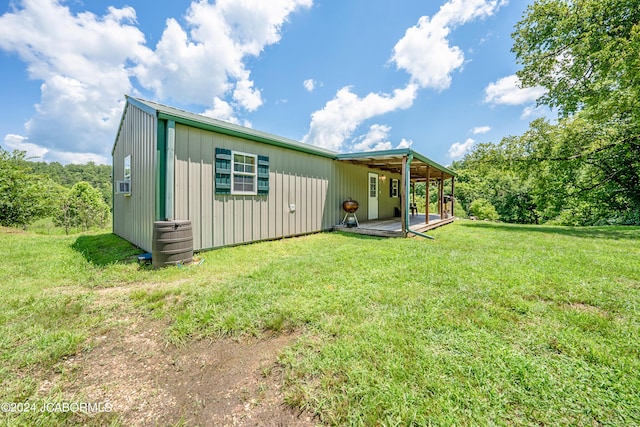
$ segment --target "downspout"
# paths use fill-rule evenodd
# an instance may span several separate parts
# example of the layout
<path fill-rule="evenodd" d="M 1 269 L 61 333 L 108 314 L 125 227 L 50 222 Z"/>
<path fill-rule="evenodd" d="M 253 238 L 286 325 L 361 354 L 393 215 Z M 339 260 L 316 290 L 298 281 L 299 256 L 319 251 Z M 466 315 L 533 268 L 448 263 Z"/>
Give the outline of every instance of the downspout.
<path fill-rule="evenodd" d="M 174 174 L 175 152 L 175 121 L 169 120 L 167 123 L 167 130 L 166 163 L 165 210 L 166 220 L 172 220 L 174 215 Z"/>
<path fill-rule="evenodd" d="M 415 231 L 410 229 L 409 210 L 409 197 L 408 197 L 410 186 L 410 166 L 413 159 L 413 154 L 409 153 L 406 164 L 405 177 L 405 201 L 404 199 L 405 207 L 404 211 L 405 217 L 405 232 L 420 236 L 431 240 L 435 240 L 434 237 Z"/>
<path fill-rule="evenodd" d="M 112 186 L 111 205 L 112 227 L 112 233 L 116 234 L 115 233 L 115 188 L 116 184 L 115 179 L 115 154 L 114 156 L 112 152 L 112 161 L 111 176 Z M 115 153 L 115 148 L 114 151 Z"/>

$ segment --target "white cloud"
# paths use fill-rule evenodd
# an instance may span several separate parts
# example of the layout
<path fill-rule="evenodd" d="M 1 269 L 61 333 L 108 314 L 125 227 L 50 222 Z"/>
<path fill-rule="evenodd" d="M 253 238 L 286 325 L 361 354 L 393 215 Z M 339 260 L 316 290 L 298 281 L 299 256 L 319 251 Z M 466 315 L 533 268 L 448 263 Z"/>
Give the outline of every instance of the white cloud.
<path fill-rule="evenodd" d="M 97 164 L 109 164 L 109 159 L 105 156 L 93 153 L 85 153 L 60 151 L 55 149 L 49 149 L 29 142 L 28 138 L 20 135 L 9 134 L 4 137 L 4 144 L 10 151 L 15 150 L 25 151 L 27 159 L 38 161 L 56 161 L 65 164 L 70 163 L 79 164 L 83 164 L 91 161 Z"/>
<path fill-rule="evenodd" d="M 452 72 L 461 67 L 464 62 L 464 56 L 460 48 L 456 46 L 450 46 L 448 38 L 450 31 L 455 27 L 473 20 L 493 15 L 506 1 L 502 0 L 452 0 L 442 5 L 437 13 L 431 18 L 424 16 L 420 18 L 417 25 L 407 29 L 403 38 L 398 41 L 394 48 L 391 60 L 396 64 L 397 68 L 407 71 L 411 76 L 411 80 L 424 88 L 431 88 L 437 90 L 444 90 L 450 86 Z"/>
<path fill-rule="evenodd" d="M 463 65 L 464 59 L 462 51 L 456 46 L 450 46 L 448 38 L 450 31 L 455 27 L 473 20 L 493 15 L 502 5 L 506 4 L 507 0 L 450 0 L 431 18 L 424 16 L 420 18 L 417 25 L 407 29 L 403 38 L 398 41 L 394 48 L 391 61 L 395 62 L 397 68 L 406 70 L 411 76 L 410 82 L 405 89 L 394 91 L 393 95 L 371 93 L 364 98 L 360 98 L 351 92 L 349 86 L 341 89 L 333 100 L 328 101 L 324 108 L 313 113 L 309 132 L 304 136 L 303 141 L 333 150 L 344 150 L 344 143 L 364 120 L 392 111 L 411 107 L 419 88 L 447 89 L 451 82 L 451 73 Z M 376 148 L 366 136 L 353 147 Z M 313 86 L 312 81 L 306 81 L 305 86 L 309 91 Z M 382 141 L 380 146 L 387 147 L 386 141 Z"/>
<path fill-rule="evenodd" d="M 488 133 L 491 129 L 491 127 L 489 126 L 478 126 L 480 127 L 474 127 L 472 130 L 473 135 L 482 134 Z"/>
<path fill-rule="evenodd" d="M 396 148 L 409 148 L 413 145 L 413 141 L 412 140 L 408 140 L 404 138 L 402 138 L 401 141 Z"/>
<path fill-rule="evenodd" d="M 352 151 L 359 152 L 390 150 L 394 148 L 393 145 L 389 140 L 389 134 L 391 127 L 379 124 L 375 124 L 370 126 L 368 133 L 355 139 L 356 143 L 351 147 Z M 409 148 L 414 142 L 403 138 L 399 144 L 395 148 Z"/>
<path fill-rule="evenodd" d="M 312 79 L 306 79 L 308 80 L 304 80 L 303 84 L 306 90 L 310 92 L 312 92 L 315 88 L 316 82 Z"/>
<path fill-rule="evenodd" d="M 211 105 L 211 111 L 220 111 L 221 105 L 212 105 L 214 99 L 224 100 L 231 108 L 253 111 L 262 105 L 260 90 L 255 87 L 245 63 L 248 58 L 258 56 L 265 46 L 279 42 L 282 26 L 294 11 L 311 6 L 313 0 L 219 0 L 214 4 L 201 0 L 194 0 L 185 14 L 185 28 L 175 19 L 168 19 L 163 34 L 154 49 L 147 48 L 145 36 L 137 27 L 135 10 L 130 7 L 116 8 L 111 6 L 102 17 L 89 12 L 75 13 L 56 0 L 24 0 L 0 18 L 0 49 L 17 54 L 26 64 L 31 79 L 42 81 L 41 98 L 34 115 L 25 125 L 25 134 L 31 149 L 44 153 L 46 160 L 87 158 L 96 161 L 108 158 L 123 108 L 123 94 L 136 93 L 131 78 L 135 78 L 160 99 L 171 99 L 189 104 Z M 232 111 L 224 118 L 233 119 Z"/>
<path fill-rule="evenodd" d="M 105 15 L 99 17 L 91 13 L 72 14 L 68 8 L 50 0 L 29 0 L 22 3 L 23 9 L 14 9 L 0 17 L 0 49 L 15 53 L 28 64 L 30 78 L 43 81 L 41 87 L 42 97 L 36 108 L 36 113 L 25 125 L 27 140 L 50 160 L 55 150 L 74 153 L 87 152 L 103 155 L 109 152 L 122 110 L 122 95 L 131 92 L 132 87 L 125 64 L 145 55 L 144 36 L 135 26 L 136 14 L 132 8 L 126 7 L 119 9 L 110 7 Z"/>
<path fill-rule="evenodd" d="M 300 8 L 311 6 L 313 0 L 278 0 L 266 2 L 259 0 L 219 0 L 213 4 L 203 0 L 192 2 L 185 16 L 186 30 L 174 19 L 167 20 L 166 28 L 153 53 L 145 57 L 135 69 L 135 74 L 144 86 L 153 90 L 162 99 L 173 99 L 181 102 L 205 105 L 215 97 L 221 97 L 230 91 L 238 106 L 252 112 L 262 104 L 259 90 L 253 89 L 253 82 L 244 62 L 249 57 L 258 56 L 266 46 L 276 43 L 280 40 L 280 31 L 290 14 Z"/>
<path fill-rule="evenodd" d="M 462 157 L 471 150 L 476 141 L 470 138 L 463 143 L 457 142 L 451 145 L 448 151 L 449 157 L 453 159 L 458 159 Z"/>
<path fill-rule="evenodd" d="M 20 135 L 13 134 L 9 134 L 5 136 L 4 141 L 5 146 L 11 151 L 15 150 L 24 151 L 26 152 L 26 157 L 34 159 L 42 159 L 46 155 L 49 150 L 47 148 L 41 147 L 35 144 L 28 142 L 28 138 Z"/>
<path fill-rule="evenodd" d="M 247 79 L 244 79 L 237 82 L 236 87 L 233 93 L 233 97 L 242 107 L 248 111 L 253 111 L 262 105 L 262 101 L 260 91 L 253 88 L 253 82 Z"/>
<path fill-rule="evenodd" d="M 68 152 L 52 150 L 47 155 L 49 161 L 56 161 L 60 163 L 65 164 L 71 163 L 74 164 L 84 164 L 89 162 L 93 162 L 97 164 L 110 164 L 110 157 L 105 156 L 92 153 L 82 152 Z"/>
<path fill-rule="evenodd" d="M 492 104 L 507 105 L 513 106 L 533 103 L 545 93 L 545 89 L 541 87 L 526 88 L 522 88 L 519 78 L 515 75 L 511 75 L 498 80 L 494 83 L 490 83 L 485 89 L 485 95 L 484 102 Z"/>
<path fill-rule="evenodd" d="M 400 109 L 406 109 L 412 106 L 417 92 L 417 86 L 409 84 L 406 88 L 396 90 L 391 94 L 370 93 L 362 99 L 352 92 L 350 87 L 345 87 L 339 90 L 334 99 L 327 102 L 324 108 L 313 113 L 309 131 L 303 138 L 304 142 L 337 151 L 341 150 L 345 141 L 350 138 L 355 129 L 365 120 L 386 113 Z"/>
<path fill-rule="evenodd" d="M 389 133 L 391 127 L 385 125 L 375 124 L 369 127 L 370 128 L 367 134 L 357 138 L 357 143 L 352 146 L 354 151 L 369 151 L 386 149 L 390 149 L 393 145 L 388 141 Z"/>
<path fill-rule="evenodd" d="M 232 106 L 227 102 L 223 100 L 218 97 L 214 97 L 213 106 L 202 113 L 202 115 L 208 117 L 226 121 L 237 124 L 239 124 L 239 120 L 234 116 L 234 111 Z"/>

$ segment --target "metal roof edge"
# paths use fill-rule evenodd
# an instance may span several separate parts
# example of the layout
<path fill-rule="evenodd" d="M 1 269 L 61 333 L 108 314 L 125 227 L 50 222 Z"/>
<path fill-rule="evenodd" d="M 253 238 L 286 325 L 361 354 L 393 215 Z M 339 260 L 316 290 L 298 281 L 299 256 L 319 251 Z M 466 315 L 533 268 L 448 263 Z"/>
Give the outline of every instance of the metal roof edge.
<path fill-rule="evenodd" d="M 121 116 L 115 138 L 112 147 L 111 153 L 112 157 L 113 157 L 119 136 L 121 132 L 123 123 L 124 122 L 124 118 L 129 104 L 126 102 L 122 113 Z"/>
<path fill-rule="evenodd" d="M 361 152 L 339 153 L 336 158 L 339 160 L 354 159 L 370 157 L 381 157 L 393 155 L 400 155 L 409 154 L 411 150 L 407 148 L 402 148 L 398 149 L 387 150 L 371 151 Z"/>
<path fill-rule="evenodd" d="M 287 138 L 278 136 L 250 128 L 186 111 L 142 99 L 128 97 L 127 99 L 144 105 L 152 109 L 159 119 L 173 120 L 177 123 L 183 124 L 198 128 L 254 141 L 323 157 L 334 159 L 337 153 L 335 152 Z"/>
<path fill-rule="evenodd" d="M 433 167 L 454 177 L 456 176 L 456 173 L 432 160 L 420 153 L 410 148 L 398 148 L 398 149 L 375 151 L 348 153 L 341 153 L 336 156 L 337 160 L 343 160 L 364 158 L 371 157 L 380 157 L 400 155 L 407 155 L 412 154 L 417 159 Z"/>
<path fill-rule="evenodd" d="M 126 95 L 125 96 L 127 102 L 133 105 L 151 115 L 157 116 L 158 109 L 154 107 L 144 100 Z"/>
<path fill-rule="evenodd" d="M 275 135 L 216 119 L 204 116 L 131 96 L 125 95 L 126 101 L 112 150 L 113 155 L 122 127 L 129 104 L 161 119 L 173 120 L 179 123 L 232 136 L 248 139 L 254 141 L 336 160 L 342 160 L 372 157 L 379 157 L 411 154 L 417 159 L 455 178 L 456 173 L 410 148 L 400 148 L 388 150 L 348 153 L 340 153 Z"/>
<path fill-rule="evenodd" d="M 457 174 L 450 169 L 444 166 L 443 166 L 420 153 L 419 153 L 412 149 L 409 149 L 410 151 L 414 156 L 414 158 L 416 158 L 423 162 L 428 164 L 433 167 L 443 172 L 445 172 L 453 177 L 457 176 Z"/>
<path fill-rule="evenodd" d="M 121 116 L 118 128 L 111 152 L 112 157 L 114 154 L 117 142 L 122 129 L 122 127 L 129 105 L 133 105 L 138 108 L 154 116 L 156 116 L 157 111 L 151 106 L 146 104 L 135 98 L 125 94 L 125 98 L 126 102 Z"/>

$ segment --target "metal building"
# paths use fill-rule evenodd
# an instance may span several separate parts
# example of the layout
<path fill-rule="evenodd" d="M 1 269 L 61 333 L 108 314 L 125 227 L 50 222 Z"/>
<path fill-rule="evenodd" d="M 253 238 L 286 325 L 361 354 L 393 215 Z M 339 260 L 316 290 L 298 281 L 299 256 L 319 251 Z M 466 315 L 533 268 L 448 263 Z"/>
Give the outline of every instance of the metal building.
<path fill-rule="evenodd" d="M 343 154 L 148 101 L 128 96 L 112 152 L 114 193 L 113 206 L 113 232 L 145 250 L 151 251 L 154 220 L 191 220 L 193 229 L 193 249 L 198 250 L 329 230 L 340 226 L 345 214 L 341 203 L 348 198 L 359 200 L 360 206 L 357 215 L 361 225 L 358 232 L 367 232 L 366 224 L 370 224 L 371 234 L 395 234 L 391 232 L 375 233 L 375 221 L 389 220 L 399 224 L 400 236 L 426 229 L 415 226 L 409 215 L 410 183 L 418 181 L 437 181 L 439 200 L 444 200 L 442 189 L 445 180 L 450 180 L 453 193 L 453 172 L 410 149 Z M 422 223 L 435 225 L 447 222 L 453 217 L 452 201 L 449 211 L 440 201 L 437 215 L 426 216 Z"/>

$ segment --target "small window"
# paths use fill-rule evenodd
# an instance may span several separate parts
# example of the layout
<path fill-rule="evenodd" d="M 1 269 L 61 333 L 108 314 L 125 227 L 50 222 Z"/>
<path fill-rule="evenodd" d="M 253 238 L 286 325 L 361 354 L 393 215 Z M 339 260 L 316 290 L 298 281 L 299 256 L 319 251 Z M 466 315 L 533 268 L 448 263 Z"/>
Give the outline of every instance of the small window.
<path fill-rule="evenodd" d="M 253 195 L 257 194 L 257 175 L 256 171 L 257 157 L 258 156 L 244 153 L 233 152 L 232 161 L 232 194 L 248 194 Z"/>
<path fill-rule="evenodd" d="M 130 190 L 130 182 L 128 181 L 116 181 L 116 187 L 115 191 L 117 195 L 118 194 L 130 195 L 131 191 Z"/>
<path fill-rule="evenodd" d="M 377 175 L 373 176 L 369 176 L 369 197 L 373 198 L 377 197 L 378 193 L 378 180 Z"/>
<path fill-rule="evenodd" d="M 390 183 L 391 187 L 390 192 L 390 197 L 394 198 L 398 198 L 399 196 L 399 180 L 397 179 L 391 179 Z"/>
<path fill-rule="evenodd" d="M 127 155 L 124 159 L 124 180 L 126 181 L 130 181 L 131 177 L 131 155 Z"/>
<path fill-rule="evenodd" d="M 128 197 L 131 193 L 131 156 L 127 155 L 124 159 L 124 164 L 123 173 L 124 181 L 116 181 L 116 194 L 123 194 Z"/>

